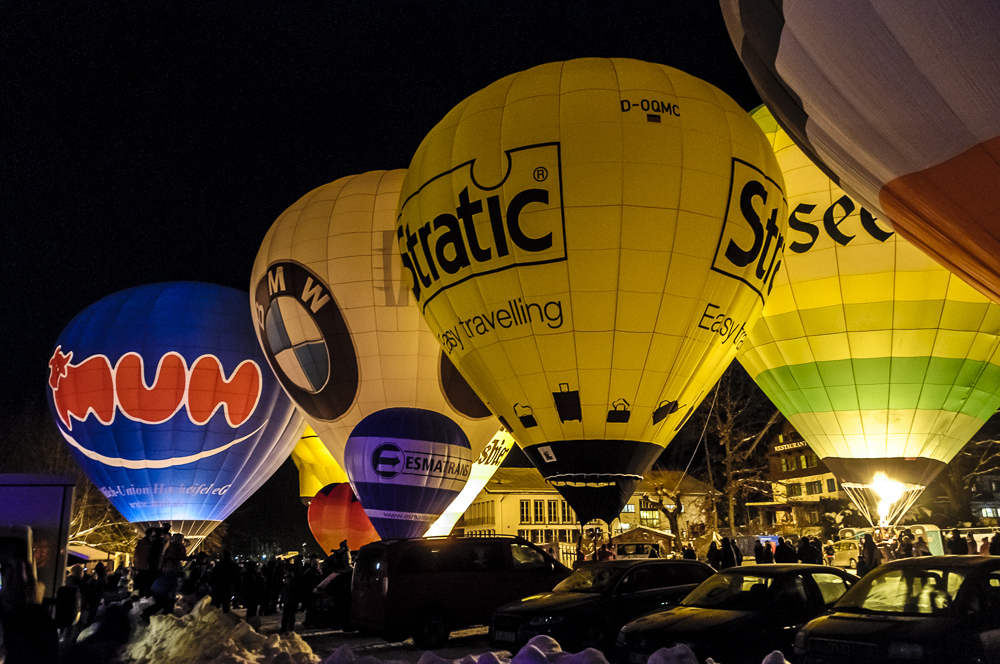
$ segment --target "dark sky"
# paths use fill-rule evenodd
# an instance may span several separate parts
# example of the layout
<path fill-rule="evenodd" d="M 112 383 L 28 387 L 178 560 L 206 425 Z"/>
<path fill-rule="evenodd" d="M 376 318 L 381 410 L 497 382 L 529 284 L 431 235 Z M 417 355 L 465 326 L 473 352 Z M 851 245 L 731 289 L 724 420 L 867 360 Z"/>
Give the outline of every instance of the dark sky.
<path fill-rule="evenodd" d="M 9 297 L 3 316 L 3 407 L 16 407 L 27 393 L 42 395 L 53 341 L 74 315 L 98 299 L 124 288 L 165 280 L 207 281 L 247 289 L 252 262 L 265 232 L 282 211 L 309 190 L 337 178 L 374 169 L 405 168 L 422 137 L 458 102 L 501 77 L 543 63 L 587 56 L 630 57 L 674 66 L 719 86 L 748 111 L 760 102 L 729 41 L 718 5 L 711 0 L 631 0 L 627 2 L 352 1 L 83 1 L 7 0 L 0 4 L 0 213 L 5 291 Z"/>

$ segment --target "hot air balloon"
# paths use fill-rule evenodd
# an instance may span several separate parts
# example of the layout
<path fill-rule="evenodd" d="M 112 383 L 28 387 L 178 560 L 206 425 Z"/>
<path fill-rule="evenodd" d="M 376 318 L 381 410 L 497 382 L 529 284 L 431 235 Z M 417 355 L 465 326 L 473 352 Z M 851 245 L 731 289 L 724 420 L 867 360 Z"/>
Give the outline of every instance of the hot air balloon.
<path fill-rule="evenodd" d="M 345 482 L 324 486 L 310 501 L 307 515 L 310 531 L 325 553 L 329 553 L 338 547 L 341 541 L 347 540 L 351 549 L 357 549 L 366 544 L 379 540 L 379 536 L 349 484 Z"/>
<path fill-rule="evenodd" d="M 749 116 L 718 88 L 670 67 L 632 60 L 595 58 L 547 64 L 502 79 L 458 104 L 423 140 L 409 166 L 400 196 L 396 236 L 415 301 L 451 360 L 551 484 L 557 487 L 583 521 L 615 519 L 637 483 L 731 361 L 759 313 L 781 255 L 786 218 L 780 174 L 769 145 Z"/>
<path fill-rule="evenodd" d="M 790 215 L 786 252 L 762 315 L 740 352 L 739 361 L 828 467 L 875 526 L 880 522 L 892 525 L 1000 405 L 1000 308 L 892 231 L 871 212 L 852 200 L 817 168 L 778 125 L 763 106 L 753 115 L 772 141 L 784 175 Z"/>
<path fill-rule="evenodd" d="M 246 309 L 246 292 L 209 284 L 175 281 L 127 289 L 102 299 L 77 315 L 60 334 L 49 363 L 47 396 L 57 427 L 86 474 L 124 517 L 141 529 L 169 521 L 174 531 L 199 541 L 268 479 L 285 460 L 301 434 L 304 422 L 269 369 L 253 330 L 253 322 Z"/>
<path fill-rule="evenodd" d="M 995 35 L 1000 24 L 1000 4 L 989 0 L 886 2 L 851 0 L 840 2 L 777 2 L 773 0 L 722 0 L 723 13 L 735 46 L 763 100 L 799 147 L 839 185 L 903 236 L 995 302 L 1000 302 L 1000 161 L 1000 44 Z"/>
<path fill-rule="evenodd" d="M 438 412 L 415 408 L 387 408 L 365 417 L 351 432 L 346 445 L 346 469 L 352 486 L 372 524 L 382 539 L 411 538 L 422 536 L 460 492 L 469 477 L 472 464 L 471 451 L 467 436 L 455 422 Z"/>
<path fill-rule="evenodd" d="M 299 491 L 302 502 L 308 506 L 313 497 L 326 486 L 348 482 L 346 471 L 340 466 L 312 428 L 307 425 L 301 438 L 291 452 L 291 457 L 298 470 L 299 476 Z"/>
<path fill-rule="evenodd" d="M 278 378 L 338 462 L 343 465 L 344 446 L 353 428 L 366 416 L 388 407 L 416 407 L 439 411 L 458 423 L 465 431 L 478 455 L 500 426 L 441 351 L 404 285 L 394 242 L 395 209 L 404 171 L 377 171 L 342 178 L 311 191 L 284 212 L 267 233 L 254 264 L 251 285 L 258 337 Z"/>

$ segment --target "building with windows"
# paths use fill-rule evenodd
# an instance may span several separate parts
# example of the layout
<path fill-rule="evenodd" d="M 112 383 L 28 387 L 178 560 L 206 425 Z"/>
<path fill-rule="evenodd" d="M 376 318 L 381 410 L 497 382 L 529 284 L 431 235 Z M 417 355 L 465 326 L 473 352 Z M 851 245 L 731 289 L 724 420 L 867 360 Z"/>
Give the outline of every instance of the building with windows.
<path fill-rule="evenodd" d="M 838 481 L 790 424 L 786 422 L 781 431 L 768 445 L 768 477 L 773 495 L 772 501 L 749 503 L 757 507 L 764 531 L 779 534 L 819 534 L 821 514 L 832 506 L 849 504 L 849 497 L 841 488 Z"/>
<path fill-rule="evenodd" d="M 480 494 L 467 510 L 455 529 L 466 534 L 515 534 L 540 545 L 553 544 L 562 549 L 575 549 L 581 526 L 575 513 L 554 487 L 547 483 L 535 468 L 508 468 L 500 467 Z M 610 527 L 602 521 L 593 521 L 585 526 L 589 534 L 602 539 L 620 534 L 639 525 L 655 529 L 668 535 L 672 534 L 669 521 L 653 501 L 645 498 L 643 494 L 655 493 L 655 486 L 644 480 Z M 709 493 L 708 485 L 676 471 L 659 471 L 659 479 L 679 489 L 681 494 L 681 515 L 677 521 L 683 538 L 703 534 L 706 520 L 703 504 Z"/>

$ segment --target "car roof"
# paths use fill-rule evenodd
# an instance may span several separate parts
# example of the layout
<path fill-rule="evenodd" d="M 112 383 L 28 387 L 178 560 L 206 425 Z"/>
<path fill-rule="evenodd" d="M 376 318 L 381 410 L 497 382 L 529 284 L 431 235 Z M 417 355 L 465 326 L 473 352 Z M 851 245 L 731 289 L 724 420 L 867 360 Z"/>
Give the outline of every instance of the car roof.
<path fill-rule="evenodd" d="M 821 571 L 830 572 L 839 575 L 853 576 L 838 568 L 824 565 L 797 563 L 780 563 L 776 564 L 759 564 L 725 568 L 716 573 L 719 574 L 735 573 L 744 574 L 750 574 L 768 577 L 806 571 L 816 572 Z"/>
<path fill-rule="evenodd" d="M 1000 557 L 972 554 L 970 555 L 947 555 L 925 556 L 898 559 L 886 562 L 882 566 L 901 567 L 942 567 L 963 568 L 1000 567 Z"/>
<path fill-rule="evenodd" d="M 699 561 L 686 559 L 644 558 L 638 559 L 626 559 L 586 562 L 575 569 L 593 569 L 610 568 L 615 569 L 643 565 L 682 565 L 704 567 L 708 565 Z"/>

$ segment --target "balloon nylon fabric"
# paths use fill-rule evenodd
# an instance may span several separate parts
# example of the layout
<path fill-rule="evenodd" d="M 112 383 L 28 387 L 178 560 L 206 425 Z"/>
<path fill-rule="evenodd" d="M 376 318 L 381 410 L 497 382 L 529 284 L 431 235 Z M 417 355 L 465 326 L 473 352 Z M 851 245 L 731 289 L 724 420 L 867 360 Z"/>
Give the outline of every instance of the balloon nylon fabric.
<path fill-rule="evenodd" d="M 499 425 L 457 373 L 452 371 L 404 284 L 394 241 L 395 210 L 405 170 L 375 171 L 342 178 L 312 190 L 285 211 L 270 228 L 257 254 L 251 278 L 251 296 L 260 341 L 279 379 L 338 463 L 344 464 L 344 447 L 353 428 L 366 416 L 388 407 L 418 407 L 441 412 L 458 423 L 466 432 L 477 455 L 491 439 Z"/>
<path fill-rule="evenodd" d="M 430 410 L 411 408 L 388 408 L 364 418 L 353 430 L 345 448 L 346 468 L 352 486 L 377 532 L 384 539 L 421 537 L 461 491 L 470 475 L 472 460 L 468 439 L 460 427 L 446 416 Z"/>
<path fill-rule="evenodd" d="M 779 254 L 785 219 L 780 173 L 760 130 L 732 100 L 711 85 L 669 67 L 631 60 L 595 58 L 543 65 L 500 80 L 457 105 L 424 139 L 412 161 L 402 188 L 396 233 L 403 264 L 424 317 L 451 359 L 548 480 L 564 494 L 583 521 L 615 518 L 637 482 L 725 369 L 760 310 Z M 749 209 L 757 217 L 758 231 L 741 214 Z"/>
<path fill-rule="evenodd" d="M 786 255 L 775 281 L 773 292 L 738 359 L 796 429 L 841 480 L 868 485 L 879 470 L 895 481 L 924 486 L 951 460 L 1000 405 L 1000 309 L 898 235 L 829 180 L 788 137 L 764 106 L 753 114 L 773 144 L 784 174 L 791 218 Z"/>
<path fill-rule="evenodd" d="M 190 523 L 187 534 L 202 534 L 227 516 L 268 479 L 290 453 L 305 424 L 271 373 L 256 340 L 246 308 L 246 294 L 230 288 L 191 282 L 172 282 L 133 288 L 108 296 L 79 313 L 61 333 L 50 361 L 48 398 L 58 427 L 84 471 L 127 520 L 136 523 L 168 521 Z"/>
<path fill-rule="evenodd" d="M 765 102 L 797 144 L 841 186 L 866 207 L 891 223 L 897 232 L 994 301 L 1000 302 L 1000 197 L 997 193 L 1000 176 L 1000 42 L 995 38 L 1000 21 L 1000 5 L 992 0 L 880 2 L 869 0 L 830 2 L 755 0 L 722 0 L 723 13 L 736 49 Z"/>

